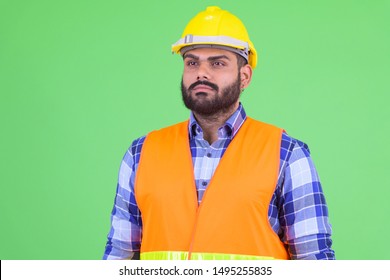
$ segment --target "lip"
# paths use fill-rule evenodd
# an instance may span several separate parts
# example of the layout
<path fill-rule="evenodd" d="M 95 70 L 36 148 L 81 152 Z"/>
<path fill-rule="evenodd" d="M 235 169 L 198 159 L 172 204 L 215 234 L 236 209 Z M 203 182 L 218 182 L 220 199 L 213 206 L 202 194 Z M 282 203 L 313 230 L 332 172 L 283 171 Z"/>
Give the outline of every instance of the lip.
<path fill-rule="evenodd" d="M 210 87 L 206 85 L 197 85 L 199 86 L 195 86 L 193 89 L 193 92 L 206 91 L 212 91 L 214 90 Z"/>

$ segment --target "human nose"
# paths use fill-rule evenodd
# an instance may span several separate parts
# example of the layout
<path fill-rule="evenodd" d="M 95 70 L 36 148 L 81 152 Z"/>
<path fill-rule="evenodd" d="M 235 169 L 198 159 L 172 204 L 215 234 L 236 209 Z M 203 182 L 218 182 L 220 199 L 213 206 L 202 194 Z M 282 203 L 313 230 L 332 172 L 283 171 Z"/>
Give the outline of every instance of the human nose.
<path fill-rule="evenodd" d="M 205 80 L 203 79 L 209 80 L 210 78 L 210 73 L 208 68 L 206 64 L 207 63 L 200 63 L 198 68 L 197 79 L 198 80 Z"/>

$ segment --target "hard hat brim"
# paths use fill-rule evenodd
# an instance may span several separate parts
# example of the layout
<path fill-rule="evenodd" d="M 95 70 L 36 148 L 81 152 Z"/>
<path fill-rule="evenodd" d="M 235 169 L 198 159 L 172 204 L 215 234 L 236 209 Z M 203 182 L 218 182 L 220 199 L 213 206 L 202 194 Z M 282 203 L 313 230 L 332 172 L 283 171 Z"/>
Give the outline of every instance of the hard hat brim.
<path fill-rule="evenodd" d="M 172 45 L 172 53 L 183 54 L 183 49 L 186 51 L 200 47 L 218 47 L 232 51 L 244 57 L 253 68 L 256 66 L 257 60 L 256 50 L 254 48 L 251 42 L 248 43 L 228 36 L 202 36 L 188 35 L 178 40 L 175 44 Z"/>

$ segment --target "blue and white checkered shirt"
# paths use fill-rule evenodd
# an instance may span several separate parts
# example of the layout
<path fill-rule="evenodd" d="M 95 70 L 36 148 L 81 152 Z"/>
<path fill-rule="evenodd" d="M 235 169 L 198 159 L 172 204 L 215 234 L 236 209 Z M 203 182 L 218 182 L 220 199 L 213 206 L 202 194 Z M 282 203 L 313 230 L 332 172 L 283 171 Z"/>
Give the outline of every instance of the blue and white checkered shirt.
<path fill-rule="evenodd" d="M 332 249 L 331 228 L 328 218 L 328 210 L 318 176 L 310 155 L 307 145 L 283 133 L 281 146 L 278 182 L 270 204 L 268 214 L 270 223 L 274 231 L 287 246 L 292 259 L 334 259 L 335 255 Z M 142 236 L 142 217 L 134 196 L 134 182 L 142 147 L 145 137 L 141 137 L 133 142 L 123 158 L 120 168 L 115 201 L 111 217 L 111 228 L 109 233 L 103 259 L 131 259 L 135 252 L 139 252 Z M 199 204 L 225 150 L 246 119 L 246 114 L 241 104 L 238 109 L 218 131 L 218 140 L 210 145 L 203 137 L 203 132 L 191 113 L 189 124 L 189 138 L 192 156 Z"/>

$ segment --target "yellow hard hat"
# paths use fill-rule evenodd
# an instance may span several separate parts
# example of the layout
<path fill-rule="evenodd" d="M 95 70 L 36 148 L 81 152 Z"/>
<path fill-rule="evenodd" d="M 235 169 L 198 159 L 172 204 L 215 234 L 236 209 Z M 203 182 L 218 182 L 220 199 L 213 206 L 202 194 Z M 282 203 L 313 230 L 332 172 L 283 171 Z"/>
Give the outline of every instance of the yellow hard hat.
<path fill-rule="evenodd" d="M 216 47 L 230 50 L 244 57 L 252 68 L 255 68 L 257 63 L 257 53 L 252 42 L 250 40 L 246 29 L 241 20 L 229 12 L 218 7 L 214 6 L 206 7 L 206 10 L 199 13 L 188 23 L 180 39 L 176 43 L 172 45 L 172 52 L 183 54 L 190 49 L 201 47 Z"/>

